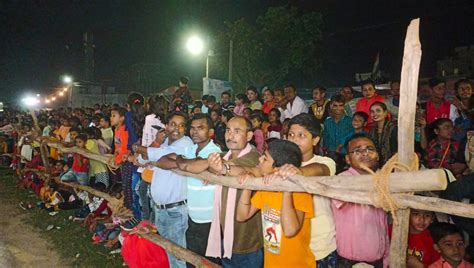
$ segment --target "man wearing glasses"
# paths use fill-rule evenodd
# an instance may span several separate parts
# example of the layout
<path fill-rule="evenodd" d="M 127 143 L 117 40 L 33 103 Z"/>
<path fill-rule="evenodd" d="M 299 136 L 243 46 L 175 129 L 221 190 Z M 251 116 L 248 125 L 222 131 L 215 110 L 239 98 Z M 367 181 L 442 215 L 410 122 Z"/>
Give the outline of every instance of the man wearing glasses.
<path fill-rule="evenodd" d="M 338 263 L 343 267 L 351 267 L 357 263 L 364 262 L 376 267 L 388 267 L 388 262 L 389 242 L 387 216 L 383 209 L 372 207 L 374 206 L 344 202 L 333 198 L 332 205 L 336 228 L 336 237 L 337 251 L 339 256 Z M 355 134 L 346 141 L 345 145 L 347 153 L 345 159 L 350 168 L 346 171 L 339 174 L 341 176 L 355 176 L 369 173 L 362 168 L 363 165 L 374 171 L 378 169 L 379 157 L 373 141 L 364 134 Z"/>

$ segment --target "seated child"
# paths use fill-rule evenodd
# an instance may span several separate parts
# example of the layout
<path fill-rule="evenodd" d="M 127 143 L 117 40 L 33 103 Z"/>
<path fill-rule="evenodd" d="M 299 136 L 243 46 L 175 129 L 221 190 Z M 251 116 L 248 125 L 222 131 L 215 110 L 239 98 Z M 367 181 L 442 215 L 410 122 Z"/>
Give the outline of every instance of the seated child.
<path fill-rule="evenodd" d="M 365 128 L 367 127 L 368 117 L 367 113 L 360 111 L 359 112 L 355 112 L 352 117 L 352 126 L 354 129 L 354 133 L 364 133 Z"/>
<path fill-rule="evenodd" d="M 309 247 L 310 239 L 310 220 L 313 216 L 313 207 L 311 194 L 305 193 L 275 192 L 257 191 L 255 195 L 251 198 L 252 190 L 244 190 L 238 203 L 237 212 L 236 217 L 237 221 L 245 221 L 251 218 L 258 210 L 262 210 L 262 226 L 264 242 L 264 263 L 265 267 L 281 266 L 282 267 L 315 267 L 315 259 Z M 288 141 L 275 139 L 268 143 L 268 148 L 263 155 L 259 158 L 260 163 L 257 167 L 265 175 L 273 173 L 277 167 L 281 167 L 285 164 L 291 164 L 297 167 L 301 166 L 302 156 L 300 149 L 296 144 Z"/>
<path fill-rule="evenodd" d="M 73 173 L 72 168 L 71 170 L 72 165 L 71 161 L 68 161 L 58 160 L 63 162 L 60 163 L 63 163 L 61 172 L 59 176 L 61 181 L 66 182 L 77 182 L 77 180 Z"/>
<path fill-rule="evenodd" d="M 463 235 L 462 231 L 452 224 L 446 223 L 440 223 L 432 228 L 433 239 L 435 243 L 434 247 L 436 251 L 438 251 L 441 256 L 442 257 L 428 267 L 430 268 L 473 268 L 472 264 L 464 260 L 466 245 Z"/>
<path fill-rule="evenodd" d="M 407 267 L 427 267 L 434 262 L 440 258 L 439 254 L 435 251 L 434 247 L 434 243 L 430 232 L 428 229 L 432 222 L 434 217 L 434 213 L 429 211 L 412 209 L 410 214 L 409 231 L 408 244 L 408 248 Z"/>

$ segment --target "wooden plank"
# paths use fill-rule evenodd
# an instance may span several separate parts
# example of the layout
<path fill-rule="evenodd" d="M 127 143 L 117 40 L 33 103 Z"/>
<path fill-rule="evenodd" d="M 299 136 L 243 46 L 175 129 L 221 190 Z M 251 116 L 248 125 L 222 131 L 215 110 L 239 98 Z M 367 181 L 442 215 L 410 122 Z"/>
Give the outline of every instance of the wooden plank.
<path fill-rule="evenodd" d="M 399 162 L 409 165 L 414 161 L 413 157 L 414 149 L 414 131 L 419 70 L 421 58 L 421 44 L 419 38 L 419 19 L 413 19 L 408 27 L 406 36 L 400 85 L 400 103 L 399 110 L 404 112 L 399 113 L 398 122 L 398 154 Z M 406 267 L 406 259 L 410 209 L 401 209 L 395 212 L 398 222 L 394 223 L 393 228 L 390 250 L 390 267 Z"/>

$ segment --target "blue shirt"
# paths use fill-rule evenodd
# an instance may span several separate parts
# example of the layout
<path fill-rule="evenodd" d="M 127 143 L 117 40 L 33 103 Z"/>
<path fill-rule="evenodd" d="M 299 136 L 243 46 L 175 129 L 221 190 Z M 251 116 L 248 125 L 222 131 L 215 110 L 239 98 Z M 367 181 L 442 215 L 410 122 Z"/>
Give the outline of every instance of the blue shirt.
<path fill-rule="evenodd" d="M 181 201 L 186 200 L 186 177 L 177 174 L 172 171 L 154 167 L 153 170 L 153 175 L 150 190 L 151 196 L 156 205 L 164 205 Z M 168 137 L 159 148 L 153 148 L 151 147 L 147 148 L 148 160 L 149 161 L 139 158 L 139 162 L 143 164 L 150 161 L 157 161 L 167 154 L 175 153 L 183 156 L 185 148 L 194 145 L 189 137 L 185 136 L 169 145 L 168 142 Z"/>
<path fill-rule="evenodd" d="M 340 122 L 336 122 L 333 117 L 329 117 L 324 121 L 323 142 L 324 146 L 330 151 L 335 152 L 338 145 L 344 145 L 346 138 L 354 133 L 354 130 L 352 126 L 352 118 L 345 115 L 338 121 Z M 344 148 L 343 150 L 340 152 L 344 152 Z"/>
<path fill-rule="evenodd" d="M 128 140 L 127 149 L 132 152 L 133 152 L 132 145 L 138 141 L 139 137 L 133 126 L 133 122 L 132 113 L 130 112 L 126 112 L 124 117 L 125 119 L 125 121 L 124 121 L 126 129 L 128 133 Z"/>
<path fill-rule="evenodd" d="M 214 204 L 214 199 L 215 185 L 204 185 L 202 180 L 191 177 L 187 177 L 187 185 L 188 213 L 192 221 L 198 223 L 210 223 L 212 220 L 212 215 Z M 221 151 L 219 147 L 211 140 L 204 148 L 202 148 L 196 156 L 196 152 L 198 148 L 197 143 L 191 146 L 186 148 L 183 156 L 188 159 L 200 158 L 207 159 L 210 154 L 215 153 L 220 153 Z"/>

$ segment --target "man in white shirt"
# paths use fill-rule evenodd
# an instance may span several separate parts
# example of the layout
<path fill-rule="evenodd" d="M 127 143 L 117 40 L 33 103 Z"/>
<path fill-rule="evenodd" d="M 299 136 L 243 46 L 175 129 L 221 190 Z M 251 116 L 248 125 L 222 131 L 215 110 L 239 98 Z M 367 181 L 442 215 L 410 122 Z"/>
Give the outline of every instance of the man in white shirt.
<path fill-rule="evenodd" d="M 307 109 L 306 105 L 302 99 L 296 95 L 296 87 L 290 84 L 285 87 L 284 92 L 287 103 L 286 105 L 286 109 L 284 111 L 281 107 L 279 109 L 282 115 L 281 116 L 281 121 L 285 120 L 286 118 L 290 118 L 290 119 L 297 115 L 301 113 L 306 113 Z"/>

